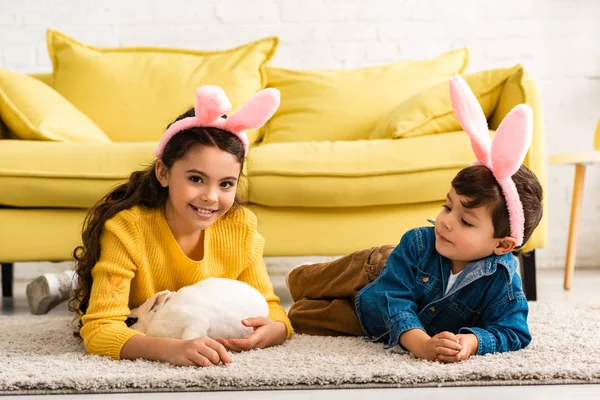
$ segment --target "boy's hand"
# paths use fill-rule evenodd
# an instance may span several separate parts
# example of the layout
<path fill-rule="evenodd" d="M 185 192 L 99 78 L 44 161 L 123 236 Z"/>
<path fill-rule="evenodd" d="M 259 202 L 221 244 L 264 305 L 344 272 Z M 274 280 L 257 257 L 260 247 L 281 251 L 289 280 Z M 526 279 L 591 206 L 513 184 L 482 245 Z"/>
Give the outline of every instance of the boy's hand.
<path fill-rule="evenodd" d="M 239 352 L 256 348 L 263 348 L 283 344 L 287 336 L 287 328 L 283 322 L 276 322 L 266 317 L 255 317 L 246 319 L 242 321 L 243 325 L 254 328 L 254 332 L 246 339 L 228 339 L 218 338 L 216 341 L 231 350 Z"/>
<path fill-rule="evenodd" d="M 445 331 L 435 335 L 423 343 L 420 354 L 415 354 L 417 357 L 426 359 L 431 361 L 442 360 L 438 357 L 456 357 L 465 346 L 461 345 L 457 336 L 450 332 Z"/>
<path fill-rule="evenodd" d="M 455 362 L 464 360 L 468 359 L 472 355 L 477 354 L 478 346 L 478 341 L 477 337 L 473 334 L 458 334 L 456 336 L 462 346 L 462 350 L 461 350 L 455 355 L 445 355 L 439 354 L 437 358 L 438 361 L 447 362 Z"/>

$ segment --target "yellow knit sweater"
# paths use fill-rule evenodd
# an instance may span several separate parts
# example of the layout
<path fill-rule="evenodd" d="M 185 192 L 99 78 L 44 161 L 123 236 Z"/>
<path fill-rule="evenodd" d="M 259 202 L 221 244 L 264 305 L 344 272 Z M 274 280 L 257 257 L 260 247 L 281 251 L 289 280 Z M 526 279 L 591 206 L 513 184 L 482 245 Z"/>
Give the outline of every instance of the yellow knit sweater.
<path fill-rule="evenodd" d="M 109 356 L 119 360 L 122 347 L 129 338 L 142 333 L 126 326 L 125 321 L 131 309 L 138 307 L 157 292 L 164 290 L 175 291 L 211 277 L 221 277 L 239 280 L 247 283 L 262 293 L 268 302 L 271 320 L 285 322 L 289 338 L 293 332 L 291 324 L 274 291 L 263 260 L 264 239 L 257 231 L 257 218 L 249 209 L 241 208 L 218 220 L 204 232 L 204 258 L 200 261 L 194 261 L 184 254 L 173 235 L 161 209 L 151 209 L 140 206 L 135 206 L 130 209 L 122 211 L 106 222 L 100 239 L 101 247 L 100 258 L 92 270 L 93 283 L 89 305 L 86 313 L 82 318 L 83 326 L 80 332 L 86 349 L 89 353 Z"/>

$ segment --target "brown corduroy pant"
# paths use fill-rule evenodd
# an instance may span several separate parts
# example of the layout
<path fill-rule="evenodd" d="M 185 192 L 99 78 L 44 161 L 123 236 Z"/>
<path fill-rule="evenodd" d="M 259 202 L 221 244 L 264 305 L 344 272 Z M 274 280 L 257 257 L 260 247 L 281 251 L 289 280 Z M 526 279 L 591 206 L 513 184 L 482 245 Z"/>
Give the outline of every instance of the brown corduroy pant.
<path fill-rule="evenodd" d="M 288 283 L 294 302 L 288 314 L 295 332 L 313 335 L 330 336 L 365 336 L 364 332 L 359 322 L 355 308 L 355 301 L 357 293 L 364 287 L 372 282 L 380 273 L 394 246 L 382 246 L 356 252 L 331 262 L 302 265 L 292 270 L 288 277 Z"/>

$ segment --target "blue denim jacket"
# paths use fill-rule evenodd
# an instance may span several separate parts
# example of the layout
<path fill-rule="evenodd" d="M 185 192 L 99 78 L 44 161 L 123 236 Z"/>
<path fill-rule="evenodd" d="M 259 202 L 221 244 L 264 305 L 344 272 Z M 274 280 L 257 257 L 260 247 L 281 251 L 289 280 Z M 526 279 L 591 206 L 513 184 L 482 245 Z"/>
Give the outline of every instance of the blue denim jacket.
<path fill-rule="evenodd" d="M 458 277 L 448 294 L 444 295 L 451 270 L 451 261 L 438 253 L 435 248 L 435 233 L 433 227 L 423 227 L 408 231 L 402 238 L 399 244 L 390 255 L 380 275 L 358 293 L 355 306 L 357 314 L 368 341 L 383 341 L 388 343 L 386 349 L 398 345 L 400 335 L 405 331 L 416 328 L 424 330 L 431 336 L 443 331 L 475 334 L 478 340 L 478 355 L 489 353 L 512 351 L 526 347 L 532 341 L 527 322 L 528 306 L 519 277 L 516 273 L 517 261 L 511 253 L 501 256 L 494 255 L 469 263 Z"/>

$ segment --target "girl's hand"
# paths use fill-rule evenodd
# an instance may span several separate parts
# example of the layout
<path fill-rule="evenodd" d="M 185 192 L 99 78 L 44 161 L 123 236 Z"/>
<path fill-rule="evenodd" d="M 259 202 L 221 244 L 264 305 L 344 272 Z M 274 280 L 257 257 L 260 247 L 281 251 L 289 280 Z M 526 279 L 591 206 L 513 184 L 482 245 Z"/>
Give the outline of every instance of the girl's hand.
<path fill-rule="evenodd" d="M 461 350 L 455 355 L 444 355 L 440 354 L 437 359 L 438 361 L 447 362 L 456 362 L 468 359 L 472 355 L 477 354 L 478 346 L 478 341 L 477 337 L 473 334 L 458 334 L 456 336 L 462 346 L 462 350 Z"/>
<path fill-rule="evenodd" d="M 464 347 L 460 344 L 458 336 L 450 332 L 444 331 L 435 335 L 428 340 L 424 342 L 420 352 L 420 354 L 414 354 L 420 357 L 432 361 L 438 360 L 442 361 L 441 357 L 455 357 Z"/>
<path fill-rule="evenodd" d="M 201 337 L 190 340 L 173 340 L 166 346 L 164 360 L 173 364 L 181 366 L 201 366 L 205 367 L 217 365 L 220 363 L 227 364 L 233 362 L 223 345 L 214 340 L 207 337 Z"/>
<path fill-rule="evenodd" d="M 263 348 L 282 344 L 285 340 L 287 336 L 287 328 L 283 322 L 276 322 L 266 317 L 255 317 L 242 320 L 242 324 L 248 327 L 254 327 L 254 332 L 246 339 L 226 339 L 220 338 L 216 339 L 218 343 L 233 351 L 239 352 L 256 348 Z"/>

